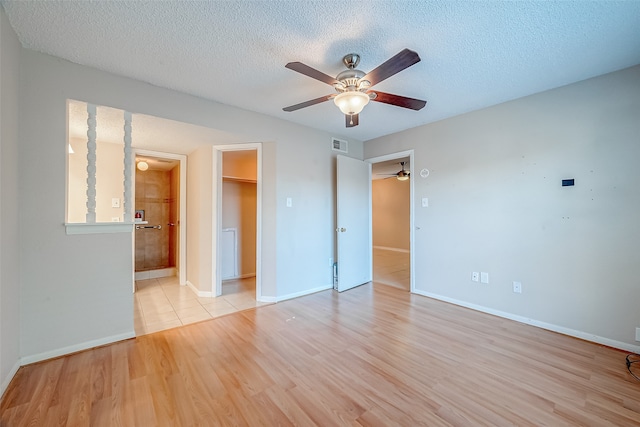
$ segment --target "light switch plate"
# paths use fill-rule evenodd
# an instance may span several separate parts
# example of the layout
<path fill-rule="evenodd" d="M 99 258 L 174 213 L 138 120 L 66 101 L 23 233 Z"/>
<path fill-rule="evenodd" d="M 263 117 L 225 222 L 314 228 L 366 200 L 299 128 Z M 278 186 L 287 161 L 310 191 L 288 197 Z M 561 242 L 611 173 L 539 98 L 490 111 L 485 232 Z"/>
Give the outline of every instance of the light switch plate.
<path fill-rule="evenodd" d="M 428 199 L 427 197 L 423 197 L 422 200 L 422 207 L 428 207 Z"/>
<path fill-rule="evenodd" d="M 479 273 L 477 272 L 472 272 L 472 281 L 477 282 L 479 281 Z"/>
<path fill-rule="evenodd" d="M 481 283 L 489 284 L 489 274 L 486 272 L 481 272 Z"/>
<path fill-rule="evenodd" d="M 112 208 L 119 208 L 120 206 L 120 198 L 112 198 Z"/>
<path fill-rule="evenodd" d="M 292 207 L 292 199 L 291 197 L 287 197 L 286 200 L 286 207 Z"/>

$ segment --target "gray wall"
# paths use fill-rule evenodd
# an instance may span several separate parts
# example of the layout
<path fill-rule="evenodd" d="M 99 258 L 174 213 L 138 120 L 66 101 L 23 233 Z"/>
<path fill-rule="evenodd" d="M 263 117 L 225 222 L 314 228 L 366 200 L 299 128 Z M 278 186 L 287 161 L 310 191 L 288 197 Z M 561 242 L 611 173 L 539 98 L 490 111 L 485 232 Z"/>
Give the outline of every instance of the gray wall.
<path fill-rule="evenodd" d="M 635 328 L 640 326 L 640 284 L 636 269 L 640 256 L 640 226 L 637 221 L 640 208 L 640 66 L 613 73 L 371 141 L 365 142 L 365 157 L 369 158 L 406 149 L 414 149 L 415 209 L 416 240 L 415 245 L 415 283 L 418 292 L 608 344 L 638 350 L 638 344 L 634 339 Z M 490 284 L 479 284 L 470 280 L 472 271 L 489 272 Z M 512 293 L 512 281 L 522 281 L 522 294 Z M 575 187 L 561 187 L 561 179 L 575 178 Z M 432 172 L 425 180 L 417 172 L 426 167 Z M 421 197 L 429 197 L 429 208 L 420 207 Z"/>
<path fill-rule="evenodd" d="M 334 254 L 334 154 L 331 150 L 330 139 L 332 135 L 254 113 L 197 98 L 75 64 L 31 51 L 21 49 L 20 117 L 20 195 L 19 202 L 21 225 L 20 229 L 21 319 L 21 355 L 24 361 L 33 361 L 124 337 L 133 333 L 132 270 L 132 252 L 131 237 L 128 233 L 66 236 L 63 224 L 65 211 L 66 99 L 74 99 L 209 127 L 233 134 L 241 129 L 246 139 L 232 142 L 268 141 L 263 144 L 263 294 L 277 300 L 331 286 L 331 267 L 328 261 Z M 198 225 L 187 212 L 188 224 L 187 279 L 199 290 L 212 291 L 212 283 L 211 236 L 212 206 L 212 198 L 203 196 L 199 201 L 198 212 L 205 214 Z M 204 176 L 189 175 L 187 197 L 193 203 L 194 180 L 200 180 L 200 192 L 210 186 L 211 157 L 206 149 L 200 165 Z M 350 140 L 351 155 L 362 158 L 362 142 Z M 201 250 L 195 263 L 191 260 L 193 239 L 205 239 L 195 243 Z M 294 208 L 285 208 L 285 197 L 294 198 Z M 195 236 L 190 228 L 199 225 L 202 234 Z M 228 141 L 211 141 L 211 144 L 228 144 Z M 302 275 L 313 279 L 308 281 L 299 280 Z"/>
<path fill-rule="evenodd" d="M 372 188 L 372 228 L 373 246 L 406 250 L 410 250 L 410 181 L 398 181 L 394 176 L 390 178 L 373 180 L 371 184 Z"/>
<path fill-rule="evenodd" d="M 19 309 L 20 285 L 18 265 L 19 257 L 18 225 L 19 221 L 18 207 L 18 117 L 19 57 L 20 45 L 6 17 L 4 9 L 0 6 L 0 243 L 0 396 L 4 391 L 19 366 L 19 354 L 20 328 Z"/>

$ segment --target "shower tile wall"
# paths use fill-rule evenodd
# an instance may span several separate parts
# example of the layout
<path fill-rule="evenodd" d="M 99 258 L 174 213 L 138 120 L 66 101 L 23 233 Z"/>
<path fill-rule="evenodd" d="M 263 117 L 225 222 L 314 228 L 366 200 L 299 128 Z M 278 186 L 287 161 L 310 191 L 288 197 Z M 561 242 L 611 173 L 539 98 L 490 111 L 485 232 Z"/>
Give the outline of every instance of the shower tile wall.
<path fill-rule="evenodd" d="M 172 201 L 171 196 L 171 171 L 160 171 L 149 170 L 142 172 L 136 171 L 135 210 L 145 210 L 145 219 L 150 226 L 162 225 L 162 229 L 136 229 L 135 250 L 135 271 L 141 271 L 171 267 L 175 267 L 175 256 L 169 256 L 170 215 Z"/>

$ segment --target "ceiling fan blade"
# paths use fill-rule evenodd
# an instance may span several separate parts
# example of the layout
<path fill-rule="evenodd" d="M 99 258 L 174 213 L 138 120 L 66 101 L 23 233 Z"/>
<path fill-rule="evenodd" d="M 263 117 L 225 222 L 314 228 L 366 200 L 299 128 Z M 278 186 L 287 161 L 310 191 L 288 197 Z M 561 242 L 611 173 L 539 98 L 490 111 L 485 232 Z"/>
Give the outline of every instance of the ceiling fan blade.
<path fill-rule="evenodd" d="M 285 65 L 285 67 L 292 70 L 300 73 L 325 83 L 329 85 L 340 84 L 335 78 L 321 72 L 315 69 L 300 62 L 290 62 Z"/>
<path fill-rule="evenodd" d="M 416 111 L 422 109 L 426 105 L 426 101 L 421 100 L 377 91 L 370 91 L 366 93 L 375 93 L 376 96 L 371 98 L 372 101 L 380 102 L 401 107 L 411 109 Z"/>
<path fill-rule="evenodd" d="M 368 80 L 372 86 L 411 66 L 420 61 L 419 55 L 415 52 L 408 49 L 404 49 L 393 57 L 388 60 L 364 76 L 361 80 Z"/>
<path fill-rule="evenodd" d="M 355 115 L 345 115 L 346 123 L 346 127 L 348 128 L 357 126 L 359 123 L 359 115 L 357 114 L 353 114 Z"/>
<path fill-rule="evenodd" d="M 332 94 L 297 104 L 283 108 L 284 111 L 290 112 L 310 106 L 323 102 L 324 102 L 336 96 Z"/>

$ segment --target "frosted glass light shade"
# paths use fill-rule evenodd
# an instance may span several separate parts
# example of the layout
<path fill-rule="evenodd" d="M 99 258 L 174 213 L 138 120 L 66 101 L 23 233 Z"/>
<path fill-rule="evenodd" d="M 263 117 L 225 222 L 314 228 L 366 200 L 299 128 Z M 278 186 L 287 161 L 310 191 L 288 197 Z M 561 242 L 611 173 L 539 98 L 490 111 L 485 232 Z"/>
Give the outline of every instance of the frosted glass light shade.
<path fill-rule="evenodd" d="M 350 91 L 338 94 L 334 99 L 335 104 L 344 114 L 349 115 L 359 114 L 362 110 L 368 103 L 370 99 L 367 94 L 359 91 Z"/>
<path fill-rule="evenodd" d="M 138 161 L 137 168 L 141 171 L 146 171 L 149 167 L 148 163 L 144 161 L 140 161 L 139 163 Z"/>

